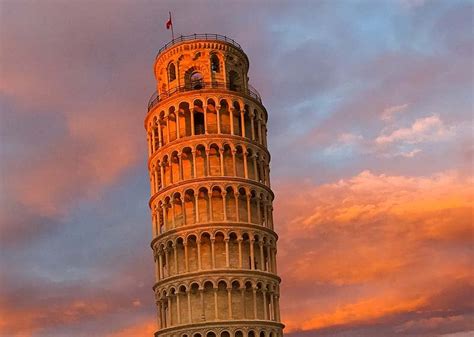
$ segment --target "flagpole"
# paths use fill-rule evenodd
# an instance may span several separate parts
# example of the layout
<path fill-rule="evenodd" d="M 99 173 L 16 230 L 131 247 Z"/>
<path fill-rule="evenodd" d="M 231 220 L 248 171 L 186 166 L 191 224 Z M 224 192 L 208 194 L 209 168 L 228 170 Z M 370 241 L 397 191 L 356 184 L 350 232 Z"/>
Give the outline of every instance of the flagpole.
<path fill-rule="evenodd" d="M 169 12 L 170 19 L 171 25 L 172 36 L 172 40 L 174 40 L 174 32 L 172 20 L 171 16 L 171 12 Z"/>

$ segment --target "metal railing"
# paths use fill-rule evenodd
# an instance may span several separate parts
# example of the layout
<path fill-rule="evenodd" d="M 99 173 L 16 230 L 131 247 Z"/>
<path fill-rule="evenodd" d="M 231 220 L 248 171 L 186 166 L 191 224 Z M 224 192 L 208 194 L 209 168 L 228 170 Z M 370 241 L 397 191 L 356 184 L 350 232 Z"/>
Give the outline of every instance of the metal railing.
<path fill-rule="evenodd" d="M 210 34 L 206 33 L 204 34 L 200 34 L 182 35 L 174 39 L 167 43 L 161 48 L 159 50 L 156 57 L 158 57 L 162 52 L 171 46 L 185 41 L 198 40 L 214 40 L 223 41 L 231 44 L 242 51 L 242 48 L 239 43 L 232 39 L 223 35 L 217 34 Z"/>
<path fill-rule="evenodd" d="M 161 101 L 177 93 L 192 91 L 206 90 L 211 89 L 222 89 L 236 92 L 245 94 L 256 100 L 260 103 L 262 103 L 260 94 L 257 91 L 257 90 L 250 85 L 248 85 L 248 88 L 243 88 L 239 86 L 233 86 L 227 83 L 221 82 L 205 82 L 201 81 L 193 83 L 172 88 L 169 90 L 158 94 L 155 90 L 148 103 L 148 112 Z"/>

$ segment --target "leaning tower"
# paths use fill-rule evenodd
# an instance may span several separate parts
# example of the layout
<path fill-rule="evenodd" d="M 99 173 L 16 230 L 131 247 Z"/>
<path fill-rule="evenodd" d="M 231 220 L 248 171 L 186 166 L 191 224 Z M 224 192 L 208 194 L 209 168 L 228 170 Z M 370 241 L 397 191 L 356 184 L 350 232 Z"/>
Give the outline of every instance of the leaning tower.
<path fill-rule="evenodd" d="M 147 131 L 151 193 L 149 204 L 152 212 L 153 238 L 151 243 L 155 264 L 156 283 L 153 287 L 157 306 L 159 328 L 154 337 L 276 337 L 283 335 L 279 309 L 279 282 L 276 266 L 277 236 L 273 229 L 272 202 L 274 196 L 270 188 L 269 171 L 270 154 L 267 149 L 267 112 L 258 93 L 248 83 L 249 60 L 238 43 L 224 36 L 213 34 L 197 34 L 176 38 L 159 50 L 154 66 L 158 89 L 149 102 L 145 125 Z"/>

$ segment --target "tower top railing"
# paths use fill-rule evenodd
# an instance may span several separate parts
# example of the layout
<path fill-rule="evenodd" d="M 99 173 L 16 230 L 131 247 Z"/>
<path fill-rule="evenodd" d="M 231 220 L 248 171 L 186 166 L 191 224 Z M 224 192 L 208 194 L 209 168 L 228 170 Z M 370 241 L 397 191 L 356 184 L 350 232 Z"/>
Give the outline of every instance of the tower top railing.
<path fill-rule="evenodd" d="M 224 35 L 216 34 L 212 34 L 207 33 L 203 34 L 182 35 L 174 39 L 167 43 L 161 48 L 159 50 L 156 56 L 156 59 L 163 52 L 167 49 L 172 46 L 186 41 L 199 40 L 223 41 L 228 43 L 234 46 L 243 52 L 243 50 L 239 43 L 232 39 Z"/>
<path fill-rule="evenodd" d="M 222 82 L 200 82 L 189 85 L 183 85 L 174 87 L 169 90 L 159 93 L 156 90 L 151 97 L 148 103 L 148 112 L 161 101 L 174 95 L 175 94 L 183 92 L 204 90 L 215 89 L 227 90 L 240 93 L 247 95 L 256 100 L 260 103 L 262 103 L 261 97 L 257 90 L 250 85 L 246 88 L 237 86 L 233 86 L 228 83 Z"/>

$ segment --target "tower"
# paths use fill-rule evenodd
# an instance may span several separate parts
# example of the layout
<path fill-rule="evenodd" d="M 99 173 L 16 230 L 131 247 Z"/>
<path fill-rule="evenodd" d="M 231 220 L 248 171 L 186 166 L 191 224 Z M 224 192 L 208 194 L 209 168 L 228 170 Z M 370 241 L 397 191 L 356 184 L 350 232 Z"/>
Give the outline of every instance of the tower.
<path fill-rule="evenodd" d="M 276 248 L 277 236 L 273 229 L 272 206 L 273 194 L 270 188 L 269 171 L 270 154 L 267 149 L 266 134 L 267 112 L 257 91 L 248 84 L 249 60 L 239 44 L 225 36 L 213 34 L 195 34 L 174 39 L 159 50 L 154 66 L 158 89 L 149 101 L 145 125 L 147 131 L 151 193 L 149 204 L 152 214 L 153 238 L 151 244 L 154 258 L 156 283 L 153 288 L 157 305 L 159 328 L 154 337 L 277 337 L 283 334 L 279 311 L 279 279 L 276 268 Z"/>

